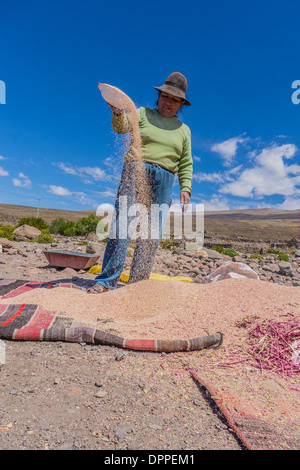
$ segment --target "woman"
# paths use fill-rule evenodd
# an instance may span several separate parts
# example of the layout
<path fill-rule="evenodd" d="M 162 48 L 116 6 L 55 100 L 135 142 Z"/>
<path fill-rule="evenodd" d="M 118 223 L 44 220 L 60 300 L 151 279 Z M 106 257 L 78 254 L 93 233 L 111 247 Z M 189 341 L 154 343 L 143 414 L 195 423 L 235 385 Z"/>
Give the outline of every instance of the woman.
<path fill-rule="evenodd" d="M 151 203 L 161 208 L 159 216 L 159 227 L 154 236 L 142 237 L 137 236 L 135 249 L 130 272 L 129 283 L 133 283 L 144 279 L 149 279 L 157 250 L 167 218 L 172 199 L 172 192 L 175 176 L 177 172 L 181 191 L 179 198 L 185 212 L 190 202 L 193 160 L 191 153 L 191 136 L 190 129 L 178 119 L 176 115 L 179 109 L 184 105 L 192 105 L 185 97 L 187 86 L 187 79 L 177 71 L 170 75 L 161 87 L 152 87 L 159 91 L 157 109 L 141 108 L 137 110 L 142 148 L 143 164 L 151 195 Z M 109 236 L 104 255 L 101 274 L 97 275 L 95 279 L 95 285 L 89 289 L 87 293 L 101 293 L 116 288 L 126 260 L 127 252 L 131 237 L 127 230 L 125 237 L 120 236 L 120 231 L 124 229 L 120 216 L 120 206 L 125 196 L 128 208 L 137 202 L 137 194 L 140 188 L 140 184 L 137 178 L 137 169 L 139 164 L 134 157 L 136 152 L 133 140 L 125 159 L 115 206 L 115 227 L 117 231 L 114 236 Z M 110 106 L 113 112 L 112 119 L 112 125 L 115 132 L 120 133 L 127 133 L 132 132 L 132 121 L 129 114 Z M 133 219 L 128 216 L 126 220 L 127 229 Z"/>

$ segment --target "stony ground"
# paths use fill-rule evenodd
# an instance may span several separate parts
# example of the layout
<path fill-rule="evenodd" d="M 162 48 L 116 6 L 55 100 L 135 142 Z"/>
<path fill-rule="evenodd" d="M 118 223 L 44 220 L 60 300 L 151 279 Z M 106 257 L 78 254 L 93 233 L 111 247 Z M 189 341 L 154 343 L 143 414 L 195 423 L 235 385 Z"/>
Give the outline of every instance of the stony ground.
<path fill-rule="evenodd" d="M 6 363 L 0 369 L 0 449 L 51 450 L 87 449 L 108 450 L 162 450 L 194 451 L 205 450 L 243 450 L 242 444 L 202 393 L 185 368 L 185 354 L 146 353 L 86 344 L 19 342 L 5 341 Z M 0 255 L 0 279 L 26 279 L 44 281 L 77 276 L 93 280 L 94 275 L 83 270 L 78 272 L 69 268 L 59 269 L 48 265 L 43 250 L 94 251 L 104 251 L 104 245 L 95 245 L 96 240 L 67 239 L 60 237 L 51 246 L 25 241 L 3 243 Z M 155 272 L 171 275 L 184 275 L 194 278 L 195 282 L 205 282 L 206 276 L 229 259 L 209 250 L 205 255 L 186 250 L 176 246 L 173 250 L 159 250 L 154 268 Z M 274 255 L 267 255 L 263 260 L 249 259 L 249 253 L 241 253 L 240 260 L 250 265 L 263 279 L 289 285 L 300 285 L 300 258 L 296 252 L 287 262 L 279 262 Z M 129 249 L 126 267 L 130 267 L 132 257 Z M 201 354 L 200 351 L 186 354 Z"/>
<path fill-rule="evenodd" d="M 7 364 L 1 369 L 1 410 L 0 449 L 46 449 L 149 450 L 177 450 L 226 449 L 237 450 L 241 448 L 234 435 L 207 403 L 188 373 L 175 375 L 169 363 L 175 360 L 175 356 L 124 351 L 113 348 L 67 343 L 38 343 L 24 342 L 20 343 L 6 342 Z"/>

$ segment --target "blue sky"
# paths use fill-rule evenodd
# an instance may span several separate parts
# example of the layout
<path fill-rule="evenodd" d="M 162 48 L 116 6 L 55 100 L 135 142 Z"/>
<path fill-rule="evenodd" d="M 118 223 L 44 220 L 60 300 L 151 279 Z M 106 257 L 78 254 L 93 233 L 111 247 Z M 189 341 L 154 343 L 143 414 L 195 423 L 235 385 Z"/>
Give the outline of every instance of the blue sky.
<path fill-rule="evenodd" d="M 95 209 L 104 204 L 113 204 L 119 179 L 126 142 L 123 138 L 114 134 L 111 127 L 111 113 L 97 88 L 98 82 L 108 83 L 118 87 L 128 94 L 137 106 L 153 107 L 158 96 L 152 86 L 161 86 L 171 72 L 180 71 L 188 80 L 187 98 L 193 103 L 178 117 L 191 128 L 194 165 L 192 202 L 203 204 L 206 211 L 268 207 L 292 210 L 299 208 L 300 179 L 300 73 L 299 62 L 300 50 L 299 29 L 300 5 L 298 0 L 248 0 L 164 2 L 117 1 L 71 0 L 17 0 L 1 4 L 0 19 L 0 203 L 16 204 L 73 210 Z M 179 201 L 179 185 L 175 180 L 173 203 Z"/>

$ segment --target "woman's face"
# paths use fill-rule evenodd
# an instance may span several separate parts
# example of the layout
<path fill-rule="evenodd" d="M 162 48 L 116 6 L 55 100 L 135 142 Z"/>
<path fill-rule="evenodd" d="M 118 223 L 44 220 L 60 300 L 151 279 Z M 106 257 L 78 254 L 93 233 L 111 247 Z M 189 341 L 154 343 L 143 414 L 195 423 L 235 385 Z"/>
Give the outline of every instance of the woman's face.
<path fill-rule="evenodd" d="M 178 97 L 169 94 L 164 92 L 159 93 L 158 106 L 158 110 L 160 114 L 164 117 L 173 117 L 177 112 L 182 105 L 184 100 Z"/>

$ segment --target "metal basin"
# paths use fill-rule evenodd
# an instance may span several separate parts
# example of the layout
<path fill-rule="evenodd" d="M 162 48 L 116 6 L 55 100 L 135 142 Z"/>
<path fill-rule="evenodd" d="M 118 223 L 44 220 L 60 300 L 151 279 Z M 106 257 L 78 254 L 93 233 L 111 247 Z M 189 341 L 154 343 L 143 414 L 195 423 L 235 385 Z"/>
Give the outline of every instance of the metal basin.
<path fill-rule="evenodd" d="M 96 263 L 100 256 L 101 255 L 94 254 L 82 253 L 67 251 L 63 251 L 55 250 L 53 251 L 43 251 L 43 252 L 47 259 L 49 263 L 49 265 L 59 267 L 67 268 L 67 267 L 75 269 L 87 269 L 91 267 Z"/>

